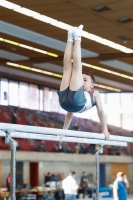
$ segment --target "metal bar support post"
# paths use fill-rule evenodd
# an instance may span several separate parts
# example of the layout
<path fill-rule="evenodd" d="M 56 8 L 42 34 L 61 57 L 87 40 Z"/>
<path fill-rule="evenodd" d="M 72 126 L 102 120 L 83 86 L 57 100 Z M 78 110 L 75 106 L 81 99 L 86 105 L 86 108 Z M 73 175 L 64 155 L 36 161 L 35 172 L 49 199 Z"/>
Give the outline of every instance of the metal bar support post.
<path fill-rule="evenodd" d="M 10 135 L 12 131 L 13 130 L 6 130 L 5 133 L 6 131 L 5 143 L 9 143 L 11 148 L 11 167 L 10 171 L 11 175 L 11 180 L 10 189 L 11 191 L 10 196 L 11 200 L 16 200 L 16 143 L 14 141 L 10 136 Z"/>
<path fill-rule="evenodd" d="M 95 200 L 99 200 L 99 154 L 102 154 L 103 152 L 103 145 L 100 145 L 100 146 L 99 150 L 95 153 L 96 165 L 96 195 L 94 199 Z"/>

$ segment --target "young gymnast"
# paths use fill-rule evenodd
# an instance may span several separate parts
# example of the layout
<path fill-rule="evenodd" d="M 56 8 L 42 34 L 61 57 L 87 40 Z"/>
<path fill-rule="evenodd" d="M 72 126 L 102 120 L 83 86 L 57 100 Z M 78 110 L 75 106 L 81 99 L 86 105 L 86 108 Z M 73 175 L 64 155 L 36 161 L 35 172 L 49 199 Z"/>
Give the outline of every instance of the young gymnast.
<path fill-rule="evenodd" d="M 78 27 L 68 31 L 68 37 L 65 51 L 64 56 L 64 68 L 63 75 L 60 87 L 60 91 L 57 92 L 59 97 L 59 101 L 60 105 L 63 109 L 67 111 L 64 124 L 63 129 L 68 129 L 72 120 L 73 114 L 74 112 L 78 112 L 81 113 L 90 109 L 95 105 L 97 109 L 98 115 L 102 126 L 103 132 L 102 132 L 105 136 L 105 140 L 108 140 L 110 135 L 108 131 L 107 125 L 104 112 L 102 106 L 100 95 L 98 91 L 91 91 L 94 87 L 95 83 L 95 79 L 93 75 L 82 74 L 81 52 L 81 35 L 83 27 L 83 24 Z M 71 58 L 72 60 L 73 58 L 73 64 L 72 62 Z"/>

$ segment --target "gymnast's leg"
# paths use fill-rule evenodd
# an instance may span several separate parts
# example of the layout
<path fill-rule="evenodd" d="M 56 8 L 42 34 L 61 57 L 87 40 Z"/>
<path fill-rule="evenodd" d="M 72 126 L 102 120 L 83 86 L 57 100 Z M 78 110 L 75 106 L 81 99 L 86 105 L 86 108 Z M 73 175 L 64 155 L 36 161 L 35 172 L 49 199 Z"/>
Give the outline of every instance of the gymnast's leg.
<path fill-rule="evenodd" d="M 83 85 L 82 67 L 81 58 L 81 34 L 83 26 L 84 25 L 80 25 L 78 28 L 73 31 L 74 43 L 73 58 L 73 62 L 72 73 L 70 83 L 70 90 L 75 91 L 82 87 Z"/>
<path fill-rule="evenodd" d="M 62 91 L 69 87 L 70 83 L 71 76 L 72 70 L 72 60 L 71 62 L 72 57 L 73 41 L 73 32 L 74 31 L 70 30 L 68 32 L 68 38 L 65 51 L 64 55 L 63 66 L 64 64 L 63 75 L 60 87 L 60 91 Z"/>

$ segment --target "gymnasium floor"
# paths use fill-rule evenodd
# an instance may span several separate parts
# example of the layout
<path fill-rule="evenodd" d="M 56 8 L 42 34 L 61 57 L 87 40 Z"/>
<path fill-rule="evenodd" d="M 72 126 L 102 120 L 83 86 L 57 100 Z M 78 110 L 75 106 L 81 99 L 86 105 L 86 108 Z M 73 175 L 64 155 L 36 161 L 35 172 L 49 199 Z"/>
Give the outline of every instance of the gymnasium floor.
<path fill-rule="evenodd" d="M 99 200 L 115 200 L 112 198 L 99 198 Z M 128 195 L 128 199 L 126 200 L 133 200 L 133 194 L 131 195 L 132 194 Z M 93 199 L 90 198 L 88 199 L 81 199 L 84 200 L 95 200 L 92 198 Z"/>

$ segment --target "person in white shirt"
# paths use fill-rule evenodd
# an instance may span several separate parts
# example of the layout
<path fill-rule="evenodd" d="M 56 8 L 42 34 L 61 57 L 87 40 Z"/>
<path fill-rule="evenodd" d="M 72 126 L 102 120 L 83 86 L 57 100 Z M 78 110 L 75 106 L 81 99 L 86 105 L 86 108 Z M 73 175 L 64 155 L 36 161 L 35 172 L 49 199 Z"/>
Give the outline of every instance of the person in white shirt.
<path fill-rule="evenodd" d="M 75 171 L 73 171 L 68 175 L 70 176 L 68 176 L 64 179 L 62 183 L 62 187 L 64 191 L 65 196 L 65 200 L 76 200 L 77 191 L 78 189 L 78 185 L 75 179 L 75 175 L 76 175 Z"/>
<path fill-rule="evenodd" d="M 129 187 L 129 183 L 125 174 L 122 173 L 124 172 L 118 172 L 117 175 L 117 177 L 113 184 L 113 190 L 114 200 L 127 200 L 127 188 Z"/>

